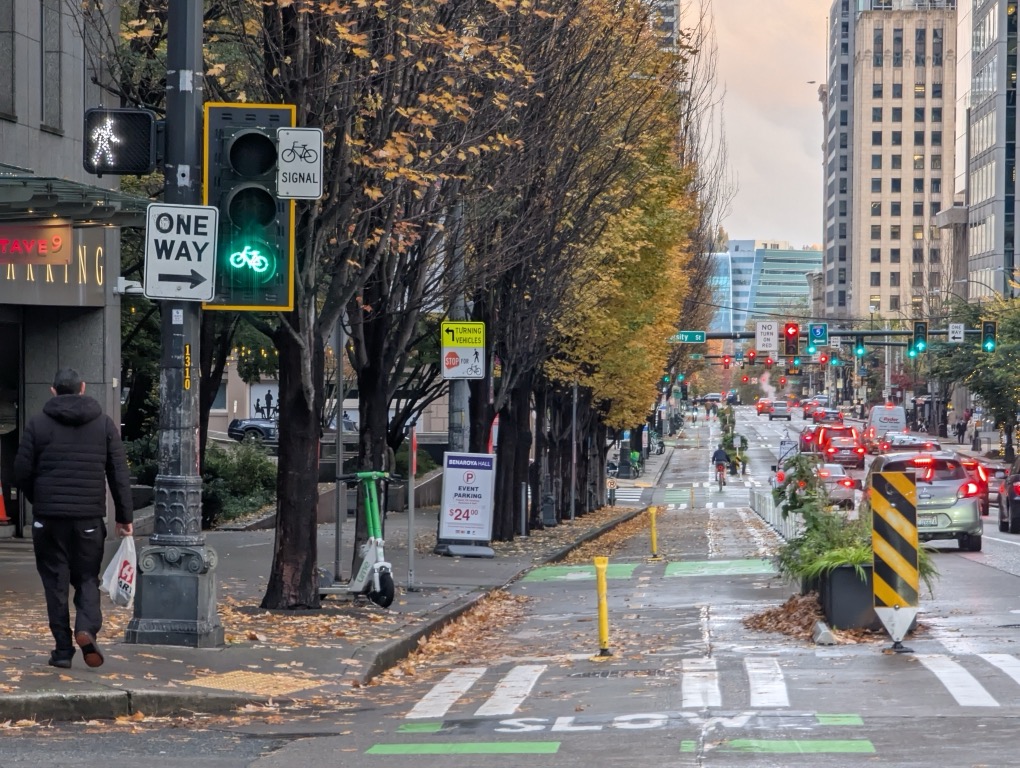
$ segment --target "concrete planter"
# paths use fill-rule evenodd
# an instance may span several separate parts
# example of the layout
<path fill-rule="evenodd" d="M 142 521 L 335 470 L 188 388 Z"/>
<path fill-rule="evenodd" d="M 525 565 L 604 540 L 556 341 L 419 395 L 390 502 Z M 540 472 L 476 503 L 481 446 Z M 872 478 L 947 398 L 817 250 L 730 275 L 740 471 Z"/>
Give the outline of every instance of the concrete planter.
<path fill-rule="evenodd" d="M 861 566 L 867 578 L 862 580 L 854 566 L 846 565 L 837 567 L 819 579 L 819 597 L 823 612 L 829 625 L 838 629 L 853 629 L 862 628 L 880 631 L 882 625 L 874 609 L 872 570 L 871 563 Z"/>

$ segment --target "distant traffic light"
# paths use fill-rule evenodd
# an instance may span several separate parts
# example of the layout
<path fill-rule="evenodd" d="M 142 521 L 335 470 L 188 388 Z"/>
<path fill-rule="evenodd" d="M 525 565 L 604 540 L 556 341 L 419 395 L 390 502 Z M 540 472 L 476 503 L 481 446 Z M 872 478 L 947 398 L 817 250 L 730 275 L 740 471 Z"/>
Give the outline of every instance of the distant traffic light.
<path fill-rule="evenodd" d="M 756 359 L 757 355 L 755 350 L 751 350 L 747 351 L 746 356 L 747 362 L 752 366 L 756 364 Z"/>
<path fill-rule="evenodd" d="M 785 354 L 788 356 L 797 356 L 799 353 L 799 335 L 800 331 L 798 323 L 789 322 L 784 325 L 784 338 Z"/>
<path fill-rule="evenodd" d="M 982 348 L 985 352 L 994 352 L 996 348 L 997 321 L 982 321 L 982 328 L 981 342 Z"/>
<path fill-rule="evenodd" d="M 863 336 L 857 336 L 855 339 L 854 351 L 854 355 L 858 357 L 862 357 L 866 354 L 866 350 Z"/>
<path fill-rule="evenodd" d="M 742 383 L 746 384 L 749 383 L 749 376 L 747 375 L 743 375 L 742 378 Z"/>
<path fill-rule="evenodd" d="M 677 383 L 682 383 L 685 379 L 685 374 L 681 373 L 677 375 Z"/>
<path fill-rule="evenodd" d="M 779 382 L 781 386 L 785 386 L 787 382 L 787 381 L 786 377 L 780 377 Z"/>
<path fill-rule="evenodd" d="M 922 353 L 926 352 L 928 344 L 928 324 L 924 321 L 915 321 L 913 325 L 913 349 L 918 353 Z"/>
<path fill-rule="evenodd" d="M 813 340 L 808 340 L 807 353 L 813 355 L 817 353 L 817 348 Z"/>
<path fill-rule="evenodd" d="M 731 362 L 731 358 L 728 354 L 723 357 L 723 365 L 724 369 L 729 369 Z"/>
<path fill-rule="evenodd" d="M 827 364 L 829 361 L 829 357 L 826 353 L 821 353 L 819 357 L 819 362 L 822 366 L 823 365 Z"/>
<path fill-rule="evenodd" d="M 774 363 L 773 359 L 769 356 L 768 356 L 765 361 L 765 365 L 767 369 L 771 369 L 771 368 Z"/>

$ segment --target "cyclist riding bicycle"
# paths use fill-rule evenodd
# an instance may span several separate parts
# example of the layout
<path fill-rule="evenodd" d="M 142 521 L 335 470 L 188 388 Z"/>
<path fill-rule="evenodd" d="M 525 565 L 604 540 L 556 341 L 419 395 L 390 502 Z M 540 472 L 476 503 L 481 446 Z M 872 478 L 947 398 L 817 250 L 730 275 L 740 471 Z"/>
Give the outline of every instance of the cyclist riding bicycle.
<path fill-rule="evenodd" d="M 715 465 L 717 474 L 723 474 L 722 484 L 725 485 L 725 472 L 729 464 L 730 460 L 728 455 L 720 443 L 718 447 L 711 457 L 711 463 Z"/>

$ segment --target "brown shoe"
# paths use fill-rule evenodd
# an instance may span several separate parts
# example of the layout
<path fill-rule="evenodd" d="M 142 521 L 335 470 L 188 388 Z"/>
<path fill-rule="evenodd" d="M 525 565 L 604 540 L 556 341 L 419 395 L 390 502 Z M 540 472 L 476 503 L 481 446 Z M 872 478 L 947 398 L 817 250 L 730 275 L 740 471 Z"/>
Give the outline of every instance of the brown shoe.
<path fill-rule="evenodd" d="M 75 636 L 75 641 L 80 648 L 86 665 L 92 668 L 100 667 L 104 662 L 104 656 L 96 645 L 94 636 L 90 633 L 85 631 L 76 631 Z"/>

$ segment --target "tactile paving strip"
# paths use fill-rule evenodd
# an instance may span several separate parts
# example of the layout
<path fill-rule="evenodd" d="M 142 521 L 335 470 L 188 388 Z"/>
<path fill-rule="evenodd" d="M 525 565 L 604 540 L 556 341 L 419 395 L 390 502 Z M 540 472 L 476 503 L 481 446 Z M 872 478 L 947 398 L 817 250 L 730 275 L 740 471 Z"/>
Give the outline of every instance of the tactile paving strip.
<path fill-rule="evenodd" d="M 193 680 L 181 681 L 185 684 L 199 687 L 264 695 L 282 695 L 322 685 L 322 680 L 284 675 L 276 675 L 237 670 L 230 672 L 208 676 Z"/>

